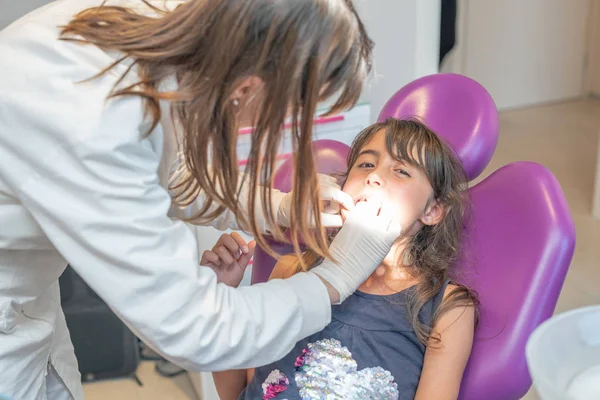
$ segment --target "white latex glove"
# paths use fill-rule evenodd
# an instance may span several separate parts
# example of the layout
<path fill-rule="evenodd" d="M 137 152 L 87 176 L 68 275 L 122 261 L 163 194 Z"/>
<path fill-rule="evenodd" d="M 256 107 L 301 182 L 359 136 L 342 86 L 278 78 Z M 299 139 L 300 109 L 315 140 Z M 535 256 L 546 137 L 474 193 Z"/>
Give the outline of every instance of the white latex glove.
<path fill-rule="evenodd" d="M 343 302 L 350 295 L 368 278 L 383 261 L 390 251 L 392 246 L 400 235 L 401 229 L 397 224 L 393 222 L 393 217 L 379 201 L 358 202 L 353 212 L 349 213 L 342 228 L 333 241 L 329 249 L 337 264 L 330 260 L 324 260 L 322 264 L 309 271 L 316 274 L 329 283 L 340 295 L 339 303 Z"/>
<path fill-rule="evenodd" d="M 321 215 L 321 221 L 324 227 L 341 227 L 343 224 L 343 219 L 340 213 L 340 209 L 352 210 L 354 207 L 354 202 L 350 195 L 342 191 L 334 177 L 322 174 L 317 174 L 320 188 L 319 194 L 320 200 L 324 202 L 324 211 Z M 290 221 L 292 202 L 292 193 L 290 192 L 284 196 L 280 204 L 277 214 L 277 220 L 279 225 L 285 227 L 290 227 Z M 315 225 L 311 218 L 311 224 Z"/>

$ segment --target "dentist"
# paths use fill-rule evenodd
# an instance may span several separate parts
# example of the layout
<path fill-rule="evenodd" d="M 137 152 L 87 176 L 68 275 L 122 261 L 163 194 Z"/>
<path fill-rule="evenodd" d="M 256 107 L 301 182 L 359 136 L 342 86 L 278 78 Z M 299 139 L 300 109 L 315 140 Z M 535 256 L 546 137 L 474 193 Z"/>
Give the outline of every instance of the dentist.
<path fill-rule="evenodd" d="M 0 32 L 0 396 L 18 399 L 81 399 L 83 395 L 76 359 L 60 304 L 58 279 L 68 263 L 138 336 L 165 357 L 189 370 L 214 370 L 253 367 L 281 358 L 298 340 L 322 329 L 330 321 L 330 304 L 342 301 L 383 261 L 398 233 L 388 232 L 387 214 L 378 210 L 360 211 L 368 216 L 368 226 L 353 212 L 330 248 L 325 245 L 324 227 L 342 225 L 341 215 L 322 215 L 323 202 L 334 202 L 349 210 L 354 206 L 333 182 L 317 177 L 311 155 L 312 118 L 320 101 L 337 95 L 332 113 L 355 105 L 370 67 L 371 44 L 350 0 L 147 0 L 58 0 L 32 12 Z M 263 246 L 266 234 L 281 238 L 286 228 L 322 255 L 335 255 L 311 272 L 285 279 L 238 289 L 219 283 L 220 271 L 198 266 L 197 244 L 185 222 L 251 231 Z M 282 135 L 281 128 L 287 116 L 292 118 L 296 168 L 293 193 L 285 194 L 271 189 L 271 178 Z M 238 128 L 253 125 L 251 154 L 245 173 L 238 173 L 236 146 Z"/>

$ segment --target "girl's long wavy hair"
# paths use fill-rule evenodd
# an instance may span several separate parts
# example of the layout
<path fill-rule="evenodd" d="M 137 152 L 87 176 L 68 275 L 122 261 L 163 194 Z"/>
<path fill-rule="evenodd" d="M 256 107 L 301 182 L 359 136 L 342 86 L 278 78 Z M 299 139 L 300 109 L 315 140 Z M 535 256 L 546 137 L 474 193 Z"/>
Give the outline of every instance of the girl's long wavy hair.
<path fill-rule="evenodd" d="M 61 39 L 95 46 L 123 56 L 96 76 L 102 75 L 126 60 L 130 66 L 117 83 L 109 97 L 140 96 L 154 129 L 161 119 L 160 100 L 169 100 L 174 120 L 183 136 L 182 150 L 188 174 L 171 187 L 175 205 L 182 207 L 190 205 L 202 190 L 209 201 L 190 220 L 210 221 L 227 209 L 233 210 L 241 226 L 253 233 L 259 245 L 274 254 L 260 230 L 255 211 L 259 201 L 265 213 L 266 222 L 274 237 L 283 240 L 283 228 L 278 226 L 270 198 L 273 176 L 286 118 L 291 116 L 291 135 L 295 165 L 291 219 L 291 236 L 298 252 L 298 238 L 302 237 L 309 247 L 320 256 L 328 256 L 328 243 L 319 215 L 321 206 L 316 189 L 318 184 L 311 146 L 313 130 L 312 122 L 319 102 L 335 96 L 335 101 L 325 116 L 350 108 L 357 102 L 371 66 L 372 44 L 350 0 L 190 0 L 171 10 L 163 10 L 144 0 L 138 4 L 151 9 L 149 13 L 107 3 L 79 12 L 62 30 Z M 239 127 L 238 107 L 230 98 L 243 79 L 253 76 L 260 78 L 264 84 L 251 139 L 251 149 L 245 173 L 239 173 L 236 146 Z M 247 180 L 250 188 L 248 204 L 238 205 L 240 183 Z M 171 77 L 177 78 L 178 88 L 171 92 L 159 91 L 160 83 Z M 138 82 L 125 87 L 117 87 L 135 66 Z M 247 206 L 250 215 L 243 215 L 242 206 Z M 308 215 L 312 215 L 316 230 L 311 225 Z"/>
<path fill-rule="evenodd" d="M 456 307 L 475 307 L 477 321 L 478 298 L 476 293 L 465 286 L 452 281 L 457 286 L 443 301 L 436 311 L 430 325 L 424 323 L 419 315 L 424 305 L 441 291 L 446 281 L 454 277 L 452 267 L 458 261 L 465 224 L 468 219 L 467 179 L 461 163 L 455 154 L 433 131 L 416 119 L 400 120 L 390 118 L 385 121 L 372 125 L 361 132 L 354 140 L 348 158 L 348 170 L 339 178 L 342 185 L 356 161 L 362 148 L 381 130 L 385 130 L 387 151 L 398 159 L 422 169 L 426 175 L 433 189 L 433 200 L 438 202 L 443 208 L 444 216 L 438 224 L 430 226 L 424 225 L 414 236 L 406 238 L 406 246 L 404 252 L 398 255 L 398 265 L 402 265 L 412 277 L 418 280 L 413 290 L 407 291 L 406 305 L 409 319 L 419 340 L 427 346 L 440 341 L 439 333 L 432 330 L 441 315 Z M 323 258 L 309 249 L 297 265 L 298 270 L 302 270 L 305 264 L 309 269 L 321 262 Z M 328 238 L 330 243 L 335 236 L 334 232 Z"/>

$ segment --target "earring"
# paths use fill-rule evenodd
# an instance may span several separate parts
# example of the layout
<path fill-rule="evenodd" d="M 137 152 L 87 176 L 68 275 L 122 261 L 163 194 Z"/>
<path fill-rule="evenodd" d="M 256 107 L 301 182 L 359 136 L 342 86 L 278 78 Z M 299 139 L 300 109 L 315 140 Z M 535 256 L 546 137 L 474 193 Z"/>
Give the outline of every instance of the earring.
<path fill-rule="evenodd" d="M 240 105 L 239 104 L 239 100 L 238 99 L 234 99 L 233 101 L 233 105 L 236 106 Z"/>

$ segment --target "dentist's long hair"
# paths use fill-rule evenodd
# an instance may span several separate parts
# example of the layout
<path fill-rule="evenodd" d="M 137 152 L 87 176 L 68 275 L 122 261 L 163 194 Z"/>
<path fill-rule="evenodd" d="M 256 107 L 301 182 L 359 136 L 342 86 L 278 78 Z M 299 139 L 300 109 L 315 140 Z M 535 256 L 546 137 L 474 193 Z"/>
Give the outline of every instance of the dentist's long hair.
<path fill-rule="evenodd" d="M 291 141 L 295 156 L 294 195 L 291 213 L 291 236 L 298 251 L 298 238 L 302 237 L 309 247 L 321 256 L 328 256 L 326 236 L 319 217 L 321 207 L 316 189 L 318 185 L 311 147 L 313 130 L 312 121 L 320 101 L 336 96 L 334 104 L 326 115 L 350 108 L 356 103 L 371 67 L 372 44 L 350 0 L 190 0 L 169 11 L 159 9 L 144 0 L 138 4 L 153 8 L 157 15 L 150 16 L 108 1 L 79 13 L 62 30 L 62 39 L 94 45 L 123 55 L 122 59 L 99 74 L 103 74 L 120 62 L 130 62 L 137 70 L 139 82 L 124 88 L 115 88 L 111 96 L 141 96 L 145 101 L 145 110 L 155 128 L 161 117 L 159 100 L 171 100 L 173 117 L 181 130 L 185 160 L 189 175 L 171 187 L 176 205 L 185 206 L 193 202 L 202 190 L 209 200 L 193 219 L 211 220 L 228 208 L 233 211 L 241 225 L 253 233 L 259 245 L 270 250 L 257 225 L 256 210 L 260 201 L 273 236 L 283 241 L 283 230 L 276 222 L 276 210 L 272 209 L 270 191 L 285 118 L 291 113 Z M 244 78 L 258 76 L 264 83 L 251 140 L 251 150 L 245 174 L 239 173 L 236 148 L 239 126 L 239 107 L 230 98 Z M 243 180 L 249 180 L 251 191 L 246 203 L 249 215 L 241 213 L 239 187 Z M 171 75 L 177 78 L 179 88 L 172 92 L 159 92 L 159 84 Z M 317 229 L 311 229 L 308 215 L 315 215 Z"/>

